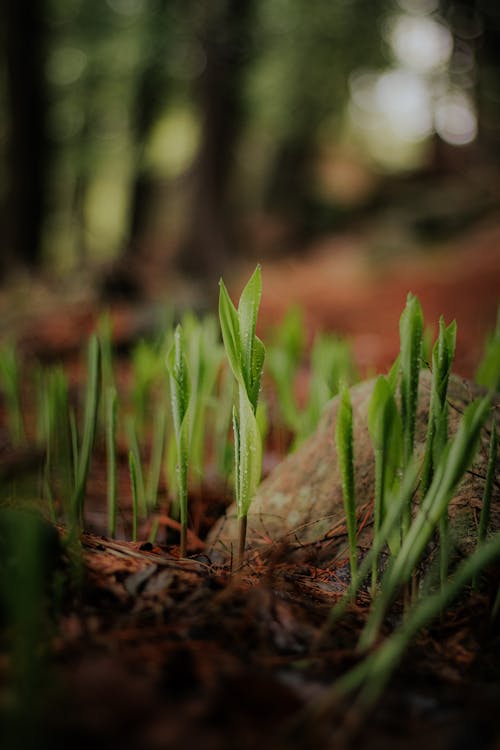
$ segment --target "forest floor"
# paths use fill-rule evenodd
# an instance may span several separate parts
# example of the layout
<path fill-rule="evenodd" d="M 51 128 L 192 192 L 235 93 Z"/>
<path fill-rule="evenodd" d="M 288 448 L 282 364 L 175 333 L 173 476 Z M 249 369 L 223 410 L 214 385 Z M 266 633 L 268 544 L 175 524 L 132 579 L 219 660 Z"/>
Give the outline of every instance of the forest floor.
<path fill-rule="evenodd" d="M 299 564 L 290 561 L 281 546 L 266 560 L 255 552 L 240 572 L 211 562 L 202 545 L 208 530 L 232 500 L 228 487 L 206 486 L 192 498 L 191 512 L 195 521 L 189 560 L 179 560 L 172 528 L 158 547 L 145 542 L 148 530 L 143 527 L 139 543 L 106 539 L 103 500 L 105 493 L 105 458 L 97 456 L 91 474 L 88 531 L 82 538 L 82 572 L 80 583 L 64 591 L 46 660 L 34 734 L 22 720 L 17 726 L 16 747 L 113 747 L 158 750 L 189 748 L 205 750 L 318 748 L 434 748 L 454 750 L 500 748 L 500 631 L 488 618 L 491 592 L 470 593 L 416 639 L 376 709 L 364 716 L 339 705 L 325 721 L 309 721 L 306 709 L 324 694 L 335 678 L 356 662 L 355 644 L 368 609 L 362 599 L 324 639 L 318 637 L 345 575 L 345 559 L 319 563 L 313 552 Z M 260 324 L 263 332 L 295 302 L 303 308 L 309 331 L 328 329 L 350 337 L 359 367 L 365 373 L 385 370 L 399 350 L 398 321 L 408 290 L 419 295 L 427 321 L 436 324 L 440 314 L 458 321 L 456 372 L 472 377 L 487 333 L 494 327 L 500 295 L 500 226 L 485 224 L 462 238 L 428 252 L 393 258 L 369 255 L 359 236 L 321 241 L 308 255 L 264 264 L 264 291 Z M 57 303 L 56 294 L 43 296 L 42 312 L 23 307 L 13 310 L 11 293 L 0 296 L 0 312 L 18 334 L 25 354 L 47 360 L 61 359 L 77 373 L 76 356 L 102 308 L 91 297 Z M 119 303 L 111 308 L 119 345 L 128 347 L 150 323 L 143 305 Z M 120 480 L 125 506 L 130 501 L 124 456 Z M 6 446 L 0 467 L 4 470 L 9 458 Z M 7 666 L 4 657 L 0 661 L 0 679 Z"/>

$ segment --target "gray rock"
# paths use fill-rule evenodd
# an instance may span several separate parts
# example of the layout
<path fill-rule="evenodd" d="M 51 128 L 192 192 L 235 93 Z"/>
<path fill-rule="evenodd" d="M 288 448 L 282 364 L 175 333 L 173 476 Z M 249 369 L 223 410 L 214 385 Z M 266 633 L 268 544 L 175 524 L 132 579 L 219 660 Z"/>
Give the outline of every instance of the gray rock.
<path fill-rule="evenodd" d="M 313 546 L 327 556 L 337 555 L 341 546 L 345 549 L 344 509 L 334 436 L 339 400 L 335 397 L 328 405 L 315 434 L 296 451 L 287 457 L 262 483 L 252 504 L 248 518 L 247 549 L 264 548 L 281 541 L 296 547 Z M 369 546 L 371 538 L 371 509 L 374 491 L 374 457 L 367 426 L 367 411 L 375 380 L 360 383 L 351 389 L 354 422 L 355 482 L 359 519 L 366 522 L 359 536 L 359 547 Z M 481 506 L 488 449 L 489 431 L 487 426 L 482 432 L 480 448 L 471 471 L 467 473 L 457 490 L 449 508 L 451 536 L 456 546 L 465 553 L 472 548 L 477 537 L 477 525 Z M 208 548 L 215 559 L 228 556 L 237 549 L 238 526 L 234 504 L 209 534 Z M 485 394 L 484 390 L 468 381 L 452 375 L 449 386 L 449 433 L 452 437 L 457 430 L 463 410 L 468 403 Z M 424 370 L 420 374 L 416 440 L 416 452 L 423 457 L 427 425 L 431 380 L 430 371 Z M 498 497 L 492 503 L 492 528 L 500 529 L 500 512 Z M 498 395 L 494 404 L 497 415 L 500 402 Z"/>

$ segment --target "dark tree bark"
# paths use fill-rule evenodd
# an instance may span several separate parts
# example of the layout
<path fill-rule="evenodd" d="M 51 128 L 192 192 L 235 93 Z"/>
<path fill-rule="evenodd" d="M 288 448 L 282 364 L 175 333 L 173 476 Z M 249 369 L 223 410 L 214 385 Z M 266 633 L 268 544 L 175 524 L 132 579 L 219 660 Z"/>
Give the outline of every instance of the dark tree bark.
<path fill-rule="evenodd" d="M 206 62 L 204 70 L 198 81 L 197 96 L 202 118 L 202 140 L 193 173 L 191 206 L 187 216 L 188 225 L 184 242 L 178 257 L 178 268 L 193 277 L 210 281 L 221 273 L 235 252 L 232 233 L 232 220 L 228 192 L 235 151 L 240 133 L 244 115 L 242 94 L 243 80 L 249 58 L 249 39 L 253 7 L 253 0 L 226 0 L 219 3 L 208 3 L 201 8 L 203 16 L 200 22 L 199 38 L 203 46 Z"/>
<path fill-rule="evenodd" d="M 44 45 L 42 0 L 32 0 L 26 3 L 3 0 L 4 35 L 5 41 L 8 126 L 7 182 L 5 242 L 6 249 L 2 259 L 2 271 L 6 272 L 11 265 L 21 265 L 33 271 L 39 266 L 41 259 L 42 228 L 44 212 L 44 191 L 47 141 L 45 131 L 44 68 Z"/>
<path fill-rule="evenodd" d="M 168 53 L 168 32 L 165 13 L 172 0 L 161 0 L 157 12 L 149 16 L 151 26 L 147 31 L 148 48 L 144 50 L 143 58 L 145 63 L 139 75 L 132 110 L 132 130 L 136 155 L 136 167 L 131 191 L 130 208 L 130 220 L 128 230 L 128 240 L 125 250 L 125 255 L 133 254 L 141 246 L 141 242 L 147 229 L 150 208 L 156 189 L 155 181 L 152 175 L 144 170 L 143 161 L 144 150 L 159 115 L 164 105 L 168 91 L 165 90 L 166 78 L 164 71 L 165 58 Z"/>

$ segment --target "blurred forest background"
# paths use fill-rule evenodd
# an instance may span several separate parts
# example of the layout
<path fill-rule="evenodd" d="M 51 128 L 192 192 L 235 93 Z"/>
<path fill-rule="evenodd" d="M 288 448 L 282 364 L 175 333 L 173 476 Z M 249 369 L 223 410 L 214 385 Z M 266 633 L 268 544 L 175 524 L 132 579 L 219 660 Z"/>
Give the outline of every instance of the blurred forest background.
<path fill-rule="evenodd" d="M 495 0 L 214 0 L 36 0 L 23 3 L 7 0 L 1 4 L 0 120 L 0 270 L 4 279 L 19 271 L 71 274 L 86 268 L 137 267 L 151 258 L 161 259 L 163 272 L 184 274 L 211 283 L 239 258 L 273 258 L 305 247 L 312 237 L 356 227 L 377 215 L 403 222 L 423 241 L 459 231 L 468 223 L 499 210 L 498 172 L 500 156 L 500 3 Z M 390 223 L 386 223 L 385 241 L 390 252 Z"/>

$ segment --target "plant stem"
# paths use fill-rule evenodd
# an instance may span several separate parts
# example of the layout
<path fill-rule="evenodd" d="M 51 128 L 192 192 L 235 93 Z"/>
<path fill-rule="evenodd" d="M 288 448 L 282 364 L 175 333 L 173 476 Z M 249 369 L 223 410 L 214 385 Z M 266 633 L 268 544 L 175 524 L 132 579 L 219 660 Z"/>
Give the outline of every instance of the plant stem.
<path fill-rule="evenodd" d="M 185 559 L 187 551 L 187 523 L 182 520 L 180 528 L 180 557 Z"/>
<path fill-rule="evenodd" d="M 246 544 L 247 524 L 247 516 L 245 515 L 240 517 L 239 522 L 239 540 L 237 562 L 237 566 L 238 568 L 242 565 L 244 558 Z"/>

